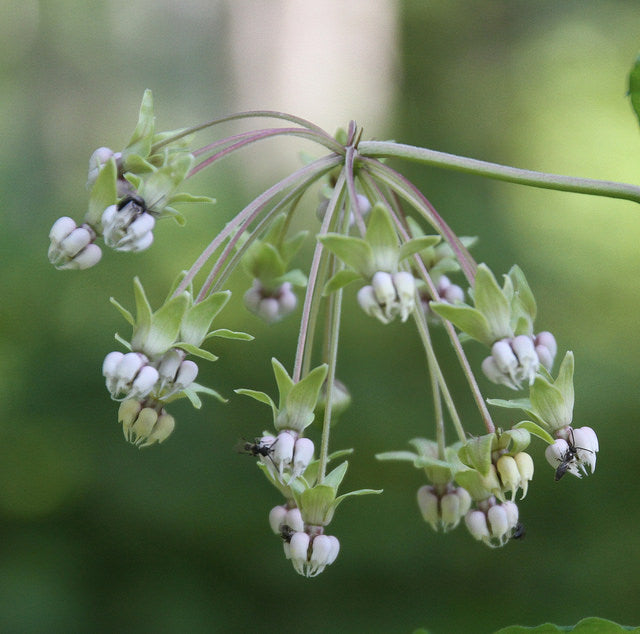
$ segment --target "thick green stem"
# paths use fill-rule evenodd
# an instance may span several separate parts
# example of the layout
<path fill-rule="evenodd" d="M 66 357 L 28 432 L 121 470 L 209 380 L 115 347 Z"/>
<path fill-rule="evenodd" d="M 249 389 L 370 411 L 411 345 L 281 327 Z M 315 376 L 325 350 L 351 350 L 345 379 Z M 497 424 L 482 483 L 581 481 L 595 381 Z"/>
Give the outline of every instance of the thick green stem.
<path fill-rule="evenodd" d="M 370 141 L 360 143 L 358 148 L 360 155 L 374 158 L 389 157 L 401 158 L 451 170 L 468 173 L 509 182 L 541 188 L 594 195 L 624 199 L 640 203 L 640 187 L 631 184 L 560 175 L 521 169 L 418 147 L 390 142 Z"/>

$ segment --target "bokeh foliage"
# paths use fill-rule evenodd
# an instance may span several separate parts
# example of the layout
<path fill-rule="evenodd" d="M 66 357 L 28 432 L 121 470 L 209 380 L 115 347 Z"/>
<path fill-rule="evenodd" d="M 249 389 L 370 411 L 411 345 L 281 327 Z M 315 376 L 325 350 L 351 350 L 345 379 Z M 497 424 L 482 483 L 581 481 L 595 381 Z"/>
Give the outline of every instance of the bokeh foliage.
<path fill-rule="evenodd" d="M 527 528 L 527 539 L 494 552 L 472 541 L 463 528 L 448 536 L 436 535 L 421 521 L 414 498 L 421 476 L 403 464 L 376 463 L 374 453 L 405 448 L 408 438 L 431 433 L 426 367 L 410 325 L 381 326 L 353 307 L 345 317 L 338 375 L 352 390 L 353 404 L 333 432 L 334 448 L 355 446 L 347 483 L 350 488 L 384 488 L 386 493 L 343 506 L 331 526 L 343 545 L 339 560 L 315 581 L 297 577 L 268 527 L 267 512 L 279 500 L 248 457 L 233 452 L 238 438 L 254 436 L 269 424 L 263 407 L 237 397 L 225 406 L 210 400 L 200 412 L 176 405 L 177 430 L 166 445 L 139 452 L 124 442 L 100 374 L 102 357 L 115 347 L 112 333 L 123 325 L 107 297 L 130 298 L 131 278 L 137 272 L 157 305 L 178 268 L 188 266 L 204 244 L 203 235 L 217 229 L 263 185 L 259 172 L 246 174 L 240 158 L 196 179 L 194 188 L 217 197 L 219 205 L 192 211 L 184 230 L 168 222 L 158 227 L 154 249 L 139 255 L 107 253 L 98 267 L 80 274 L 56 272 L 46 261 L 47 233 L 55 217 L 84 213 L 86 161 L 94 147 L 126 143 L 144 87 L 153 88 L 160 127 L 169 129 L 227 113 L 233 104 L 233 83 L 228 61 L 227 3 L 170 3 L 70 0 L 6 2 L 0 3 L 0 197 L 2 204 L 0 307 L 0 632 L 269 632 L 405 632 L 422 625 L 434 632 L 489 632 L 511 623 L 574 623 L 590 613 L 637 625 L 640 505 L 637 490 L 640 276 L 640 209 L 632 203 L 529 189 L 411 165 L 403 166 L 459 234 L 480 236 L 474 255 L 500 273 L 517 262 L 525 271 L 539 303 L 538 324 L 576 354 L 576 423 L 596 428 L 602 444 L 596 474 L 581 482 L 569 477 L 557 484 L 537 450 L 538 471 L 520 511 Z M 625 94 L 628 72 L 639 49 L 640 16 L 636 0 L 441 2 L 397 2 L 400 76 L 395 107 L 384 130 L 365 130 L 365 136 L 388 138 L 521 167 L 638 183 L 640 132 Z M 222 360 L 201 372 L 206 381 L 228 397 L 240 385 L 273 392 L 269 357 L 292 361 L 296 332 L 294 319 L 269 328 L 241 310 L 239 298 L 248 280 L 240 275 L 233 282 L 236 298 L 220 317 L 220 326 L 255 333 L 253 343 L 219 342 L 214 350 Z M 481 427 L 459 373 L 450 377 L 471 430 Z M 487 396 L 509 396 L 486 382 Z M 274 147 L 253 150 L 269 162 Z M 470 355 L 479 363 L 483 351 L 470 344 Z"/>

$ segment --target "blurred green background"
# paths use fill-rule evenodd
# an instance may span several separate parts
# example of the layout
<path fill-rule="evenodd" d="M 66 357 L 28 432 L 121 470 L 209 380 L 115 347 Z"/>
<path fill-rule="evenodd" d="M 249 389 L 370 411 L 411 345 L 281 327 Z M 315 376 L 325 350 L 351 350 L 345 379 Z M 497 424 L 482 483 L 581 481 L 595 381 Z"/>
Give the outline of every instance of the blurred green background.
<path fill-rule="evenodd" d="M 186 228 L 161 222 L 153 249 L 137 255 L 106 253 L 98 267 L 82 273 L 55 271 L 46 260 L 49 226 L 62 214 L 81 219 L 88 198 L 84 186 L 88 156 L 97 146 L 123 147 L 132 131 L 143 89 L 153 88 L 159 129 L 189 125 L 243 108 L 277 108 L 310 118 L 330 131 L 354 117 L 370 138 L 387 138 L 532 169 L 638 183 L 639 127 L 625 96 L 627 74 L 640 48 L 640 9 L 637 0 L 562 2 L 555 0 L 340 1 L 0 0 L 0 258 L 0 632 L 408 632 L 423 625 L 435 633 L 493 631 L 508 624 L 572 623 L 590 614 L 639 625 L 640 508 L 638 490 L 640 347 L 640 210 L 634 203 L 524 188 L 407 164 L 401 169 L 418 184 L 458 233 L 481 238 L 473 254 L 500 274 L 516 262 L 525 270 L 539 303 L 538 328 L 553 330 L 561 347 L 576 354 L 576 424 L 595 427 L 602 444 L 594 477 L 555 481 L 538 442 L 533 449 L 538 471 L 520 511 L 528 536 L 495 552 L 473 541 L 462 526 L 449 535 L 434 534 L 420 518 L 414 497 L 423 475 L 403 464 L 376 463 L 374 453 L 405 448 L 410 437 L 432 434 L 428 382 L 415 331 L 408 325 L 381 326 L 348 303 L 338 375 L 352 389 L 353 406 L 333 431 L 333 447 L 355 447 L 346 488 L 385 488 L 384 496 L 358 498 L 341 507 L 330 529 L 343 545 L 338 560 L 316 580 L 297 576 L 268 526 L 267 511 L 281 500 L 248 458 L 233 451 L 238 438 L 254 436 L 269 424 L 269 410 L 238 396 L 225 405 L 209 400 L 199 412 L 180 402 L 172 407 L 178 427 L 167 444 L 140 452 L 125 443 L 100 372 L 103 356 L 116 347 L 112 333 L 128 329 L 107 298 L 132 305 L 132 275 L 139 274 L 157 306 L 177 271 L 188 266 L 217 229 L 254 196 L 297 164 L 300 142 L 258 146 L 196 178 L 190 190 L 217 196 L 216 207 L 192 206 Z M 217 364 L 201 364 L 202 380 L 229 396 L 237 386 L 274 391 L 268 358 L 292 362 L 297 330 L 294 318 L 268 329 L 241 309 L 238 299 L 248 280 L 236 277 L 236 301 L 219 317 L 219 326 L 254 332 L 257 341 L 216 343 Z M 449 374 L 470 433 L 482 432 L 462 378 L 452 365 Z M 488 396 L 508 397 L 508 393 L 483 381 Z M 486 352 L 471 344 L 468 353 L 478 363 Z M 316 228 L 313 196 L 308 201 L 309 226 Z M 508 426 L 515 419 L 498 412 L 497 421 Z"/>

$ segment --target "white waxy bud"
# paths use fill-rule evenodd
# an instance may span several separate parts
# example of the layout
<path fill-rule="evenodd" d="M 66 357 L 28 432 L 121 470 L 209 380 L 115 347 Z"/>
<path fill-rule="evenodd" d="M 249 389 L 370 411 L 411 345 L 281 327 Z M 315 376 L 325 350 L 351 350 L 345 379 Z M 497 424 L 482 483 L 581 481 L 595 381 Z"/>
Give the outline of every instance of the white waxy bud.
<path fill-rule="evenodd" d="M 120 157 L 120 152 L 116 155 L 109 147 L 100 147 L 94 151 L 89 160 L 87 187 L 91 187 L 95 182 L 100 171 L 104 165 L 113 155 L 116 159 Z"/>
<path fill-rule="evenodd" d="M 162 383 L 161 388 L 164 387 L 164 383 L 172 383 L 175 381 L 177 373 L 184 358 L 184 352 L 176 348 L 170 348 L 163 356 L 158 366 L 158 371 L 160 379 Z"/>
<path fill-rule="evenodd" d="M 282 526 L 286 523 L 285 519 L 287 515 L 288 509 L 283 505 L 279 505 L 274 507 L 273 507 L 269 513 L 269 523 L 272 530 L 275 534 L 279 534 Z"/>
<path fill-rule="evenodd" d="M 276 440 L 273 445 L 273 450 L 272 457 L 273 461 L 277 467 L 280 478 L 283 476 L 284 469 L 290 467 L 292 462 L 295 444 L 295 438 L 289 431 L 281 431 L 278 435 Z"/>
<path fill-rule="evenodd" d="M 146 235 L 148 232 L 152 231 L 155 226 L 156 220 L 151 214 L 143 213 L 130 224 L 127 230 L 127 234 L 135 241 Z"/>
<path fill-rule="evenodd" d="M 477 540 L 484 540 L 489 539 L 490 535 L 485 514 L 479 510 L 474 510 L 468 512 L 465 516 L 465 523 L 471 535 Z"/>
<path fill-rule="evenodd" d="M 455 527 L 459 522 L 461 518 L 466 513 L 460 513 L 461 498 L 454 492 L 443 494 L 440 501 L 441 519 L 444 529 L 448 530 Z"/>
<path fill-rule="evenodd" d="M 103 230 L 111 229 L 111 226 L 115 223 L 118 213 L 118 209 L 116 203 L 107 207 L 103 212 L 101 218 L 101 222 L 103 226 Z"/>
<path fill-rule="evenodd" d="M 487 512 L 487 520 L 491 536 L 500 539 L 504 537 L 509 530 L 509 519 L 506 511 L 503 506 L 498 504 L 489 508 Z"/>
<path fill-rule="evenodd" d="M 596 460 L 596 454 L 599 450 L 599 445 L 597 436 L 593 429 L 587 426 L 573 430 L 574 439 L 574 443 L 577 450 L 577 458 L 580 466 L 586 476 L 585 463 L 589 466 L 591 472 L 595 472 Z"/>
<path fill-rule="evenodd" d="M 550 354 L 552 359 L 554 359 L 557 353 L 557 345 L 556 340 L 554 336 L 551 332 L 543 331 L 536 335 L 534 340 L 535 346 L 544 346 L 548 350 Z"/>
<path fill-rule="evenodd" d="M 127 398 L 142 398 L 148 395 L 153 389 L 158 380 L 158 372 L 153 366 L 146 365 L 140 369 L 140 370 L 133 381 L 130 392 L 127 394 Z"/>
<path fill-rule="evenodd" d="M 116 250 L 122 251 L 135 252 L 139 252 L 145 250 L 150 247 L 153 242 L 154 237 L 152 232 L 148 232 L 139 238 L 133 241 L 129 245 L 126 244 L 122 246 L 116 247 Z"/>
<path fill-rule="evenodd" d="M 115 375 L 117 366 L 120 362 L 124 356 L 124 353 L 118 351 L 114 351 L 107 354 L 103 362 L 102 370 L 103 376 L 107 377 Z"/>
<path fill-rule="evenodd" d="M 494 383 L 504 385 L 513 389 L 517 389 L 518 386 L 513 383 L 507 374 L 503 373 L 498 366 L 493 356 L 489 356 L 484 359 L 481 365 L 481 369 L 487 378 Z"/>
<path fill-rule="evenodd" d="M 310 564 L 308 576 L 312 577 L 320 574 L 329 563 L 329 559 L 332 552 L 333 545 L 329 536 L 322 534 L 317 536 L 313 539 L 310 558 L 309 560 Z"/>
<path fill-rule="evenodd" d="M 446 301 L 450 303 L 463 302 L 465 297 L 464 290 L 459 286 L 455 284 L 450 284 L 444 291 L 440 293 L 441 300 Z"/>
<path fill-rule="evenodd" d="M 488 472 L 485 476 L 481 476 L 480 481 L 482 486 L 489 492 L 497 496 L 501 496 L 501 487 L 496 468 L 495 464 L 491 464 Z"/>
<path fill-rule="evenodd" d="M 279 308 L 278 317 L 281 318 L 292 312 L 297 307 L 297 297 L 292 290 L 292 284 L 286 282 L 281 286 L 279 300 Z"/>
<path fill-rule="evenodd" d="M 553 364 L 554 358 L 546 347 L 542 345 L 536 345 L 535 350 L 540 363 L 549 371 L 551 371 Z"/>
<path fill-rule="evenodd" d="M 392 319 L 394 315 L 391 311 L 395 305 L 396 295 L 396 290 L 391 275 L 386 272 L 379 271 L 372 276 L 372 285 L 374 293 L 379 305 L 384 306 L 385 310 L 385 314 L 388 319 Z"/>
<path fill-rule="evenodd" d="M 277 299 L 272 297 L 266 297 L 260 301 L 258 309 L 258 316 L 268 323 L 272 323 L 278 320 L 279 314 L 279 304 Z"/>
<path fill-rule="evenodd" d="M 254 280 L 252 287 L 248 289 L 245 293 L 243 297 L 244 303 L 247 309 L 254 313 L 258 313 L 259 306 L 262 299 L 261 287 L 258 280 Z"/>
<path fill-rule="evenodd" d="M 440 520 L 439 507 L 439 498 L 434 492 L 433 487 L 429 485 L 424 485 L 418 489 L 417 496 L 418 505 L 424 520 L 436 531 L 438 530 Z"/>
<path fill-rule="evenodd" d="M 400 309 L 401 321 L 405 322 L 415 306 L 415 278 L 408 272 L 403 271 L 393 274 L 392 279 L 397 293 Z"/>
<path fill-rule="evenodd" d="M 306 572 L 310 539 L 309 535 L 304 532 L 295 532 L 292 536 L 289 545 L 289 552 L 295 571 L 306 577 Z"/>
<path fill-rule="evenodd" d="M 371 210 L 372 206 L 368 198 L 362 194 L 356 194 L 357 202 L 360 212 L 362 216 L 366 216 L 369 212 Z"/>
<path fill-rule="evenodd" d="M 555 469 L 563 462 L 569 448 L 569 444 L 565 439 L 560 438 L 557 439 L 545 449 L 545 457 L 549 464 Z"/>
<path fill-rule="evenodd" d="M 491 351 L 492 356 L 495 361 L 496 365 L 501 372 L 513 378 L 513 376 L 518 366 L 518 360 L 507 340 L 500 340 L 493 344 Z"/>
<path fill-rule="evenodd" d="M 77 226 L 74 220 L 69 217 L 59 217 L 54 223 L 49 234 L 49 239 L 53 242 L 60 244 L 71 232 L 75 230 Z"/>
<path fill-rule="evenodd" d="M 518 375 L 518 379 L 527 380 L 528 384 L 532 385 L 535 379 L 536 374 L 539 368 L 539 360 L 537 356 L 532 338 L 526 335 L 518 335 L 511 341 L 511 346 L 517 357 L 519 362 Z"/>
<path fill-rule="evenodd" d="M 327 565 L 332 564 L 336 559 L 339 553 L 340 549 L 340 544 L 338 539 L 334 536 L 327 536 L 331 543 L 331 549 L 328 556 Z"/>
<path fill-rule="evenodd" d="M 61 251 L 68 257 L 72 257 L 79 253 L 83 249 L 91 243 L 93 237 L 90 231 L 84 227 L 79 227 L 74 230 L 61 242 L 60 247 Z"/>
<path fill-rule="evenodd" d="M 184 360 L 181 364 L 176 377 L 175 388 L 179 391 L 184 389 L 191 385 L 195 380 L 198 374 L 198 367 L 196 363 L 190 360 Z"/>
<path fill-rule="evenodd" d="M 116 374 L 120 384 L 118 386 L 120 390 L 127 384 L 132 382 L 139 371 L 148 362 L 145 356 L 139 353 L 134 352 L 130 352 L 124 354 L 116 369 Z"/>
<path fill-rule="evenodd" d="M 64 268 L 73 268 L 82 270 L 90 268 L 98 263 L 102 256 L 102 249 L 97 245 L 92 243 L 87 246 L 74 257 L 73 260 L 64 266 Z"/>
<path fill-rule="evenodd" d="M 365 285 L 357 292 L 357 300 L 360 306 L 364 311 L 364 312 L 370 316 L 375 317 L 383 323 L 387 324 L 391 321 L 385 315 L 380 307 L 373 288 L 371 285 Z"/>
<path fill-rule="evenodd" d="M 291 480 L 303 474 L 313 457 L 314 449 L 314 443 L 308 438 L 298 438 L 295 442 L 291 478 Z"/>
<path fill-rule="evenodd" d="M 293 508 L 288 510 L 285 519 L 284 523 L 290 527 L 293 531 L 298 532 L 304 531 L 304 522 L 302 518 L 301 512 L 299 508 Z"/>
<path fill-rule="evenodd" d="M 512 501 L 507 501 L 501 504 L 507 516 L 508 530 L 510 531 L 515 528 L 518 522 L 519 514 L 518 508 L 516 504 Z"/>

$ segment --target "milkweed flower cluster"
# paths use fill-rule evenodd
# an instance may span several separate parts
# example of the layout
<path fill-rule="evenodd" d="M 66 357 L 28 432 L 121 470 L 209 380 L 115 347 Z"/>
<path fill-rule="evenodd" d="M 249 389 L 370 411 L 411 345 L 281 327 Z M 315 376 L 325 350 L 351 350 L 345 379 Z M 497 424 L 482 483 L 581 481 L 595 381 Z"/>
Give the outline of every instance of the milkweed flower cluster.
<path fill-rule="evenodd" d="M 362 319 L 374 318 L 381 326 L 412 321 L 427 359 L 434 405 L 434 438 L 412 438 L 412 451 L 384 452 L 377 459 L 406 461 L 424 472 L 427 482 L 416 491 L 420 515 L 436 531 L 449 532 L 464 523 L 473 538 L 495 548 L 524 535 L 518 505 L 526 497 L 535 469 L 528 447 L 533 437 L 548 443 L 546 455 L 558 481 L 566 472 L 578 477 L 595 469 L 598 439 L 591 427 L 573 427 L 573 353 L 566 352 L 555 376 L 554 365 L 558 347 L 553 333 L 535 328 L 537 306 L 522 269 L 514 265 L 500 282 L 486 263 L 477 264 L 469 252 L 476 238 L 456 235 L 419 190 L 381 159 L 390 155 L 416 157 L 418 149 L 389 142 L 366 142 L 354 121 L 334 137 L 301 118 L 274 112 L 245 113 L 181 130 L 156 132 L 151 93 L 146 91 L 136 127 L 125 149 L 97 148 L 89 160 L 87 212 L 79 224 L 67 215 L 55 221 L 50 233 L 49 260 L 59 269 L 86 269 L 100 262 L 102 252 L 96 241 L 116 251 L 137 253 L 152 246 L 158 221 L 169 218 L 185 223 L 174 204 L 215 201 L 179 191 L 186 180 L 229 154 L 259 140 L 280 135 L 298 136 L 316 143 L 325 153 L 276 183 L 239 211 L 212 239 L 189 270 L 180 272 L 161 305 L 154 311 L 138 276 L 134 280 L 135 315 L 112 298 L 112 303 L 133 329 L 129 339 L 116 335 L 119 348 L 107 353 L 101 366 L 108 394 L 119 404 L 118 419 L 127 441 L 140 448 L 161 444 L 175 431 L 176 421 L 166 406 L 185 397 L 198 409 L 201 393 L 226 402 L 215 389 L 196 383 L 202 361 L 217 361 L 207 342 L 217 337 L 249 342 L 251 334 L 211 326 L 231 298 L 227 280 L 238 271 L 244 272 L 243 307 L 271 325 L 300 312 L 300 327 L 291 372 L 275 356 L 271 361 L 278 397 L 247 387 L 235 391 L 271 408 L 271 421 L 262 420 L 243 447 L 281 498 L 269 514 L 270 529 L 282 542 L 285 556 L 299 575 L 314 578 L 336 562 L 341 543 L 329 528 L 338 506 L 346 498 L 382 492 L 372 487 L 340 494 L 351 448 L 330 452 L 330 433 L 339 416 L 347 421 L 352 397 L 346 385 L 336 379 L 340 324 L 345 305 L 359 305 Z M 443 328 L 459 360 L 484 429 L 471 434 L 460 419 L 431 337 L 431 328 Z M 278 119 L 291 125 L 246 132 L 193 148 L 195 134 L 229 120 L 254 117 Z M 292 229 L 313 185 L 321 184 L 321 202 L 311 214 L 314 225 L 296 233 Z M 511 400 L 485 398 L 475 377 L 478 371 L 494 385 L 529 394 Z M 496 428 L 486 405 L 524 411 L 527 416 L 508 429 Z M 471 366 L 462 343 L 470 341 L 484 346 L 488 354 L 477 369 Z M 300 266 L 308 242 L 315 244 L 311 262 Z M 445 416 L 456 434 L 447 442 Z M 196 288 L 193 281 L 208 269 L 206 279 Z M 356 286 L 353 296 L 343 292 L 349 284 Z"/>

